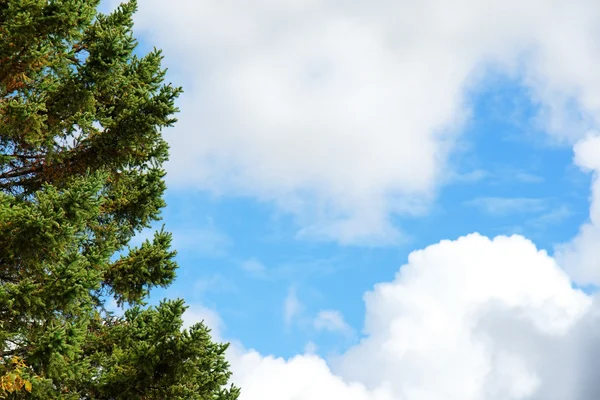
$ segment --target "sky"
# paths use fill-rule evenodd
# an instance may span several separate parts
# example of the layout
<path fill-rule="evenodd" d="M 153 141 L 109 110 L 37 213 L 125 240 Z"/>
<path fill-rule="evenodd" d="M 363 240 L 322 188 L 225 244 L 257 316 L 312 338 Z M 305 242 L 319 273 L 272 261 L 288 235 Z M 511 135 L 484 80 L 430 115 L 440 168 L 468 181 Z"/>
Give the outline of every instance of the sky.
<path fill-rule="evenodd" d="M 228 354 L 234 382 L 242 388 L 241 400 L 536 400 L 593 400 L 600 391 L 600 303 L 596 289 L 600 283 L 600 88 L 600 2 L 592 0 L 478 0 L 352 0 L 140 0 L 134 30 L 141 54 L 155 46 L 163 49 L 168 81 L 184 87 L 177 124 L 163 132 L 171 147 L 163 222 L 173 234 L 179 269 L 174 285 L 152 292 L 152 301 L 181 296 L 190 306 L 185 315 L 186 326 L 201 321 L 212 327 L 214 339 L 231 342 Z M 104 10 L 115 8 L 118 1 L 106 1 Z"/>

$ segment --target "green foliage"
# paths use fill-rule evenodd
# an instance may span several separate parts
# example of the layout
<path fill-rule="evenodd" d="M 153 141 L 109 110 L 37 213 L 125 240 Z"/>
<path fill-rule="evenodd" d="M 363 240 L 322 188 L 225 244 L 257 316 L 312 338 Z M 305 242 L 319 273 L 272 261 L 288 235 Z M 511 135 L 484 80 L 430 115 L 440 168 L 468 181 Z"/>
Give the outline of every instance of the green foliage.
<path fill-rule="evenodd" d="M 139 247 L 129 247 L 130 238 L 159 218 L 165 189 L 163 164 L 168 158 L 168 145 L 162 138 L 161 129 L 174 124 L 175 101 L 181 90 L 165 83 L 160 51 L 155 50 L 140 58 L 133 53 L 136 43 L 132 35 L 132 15 L 136 8 L 135 0 L 124 4 L 109 16 L 96 13 L 99 0 L 0 0 L 0 384 L 0 397 L 47 399 L 237 399 L 238 388 L 226 386 L 230 376 L 224 357 L 225 345 L 212 343 L 208 329 L 201 324 L 183 331 L 181 317 L 185 309 L 182 301 L 166 301 L 153 308 L 142 308 L 151 288 L 168 286 L 175 277 L 175 252 L 170 249 L 172 235 L 161 230 Z M 122 317 L 106 312 L 104 302 L 110 299 L 133 306 Z"/>

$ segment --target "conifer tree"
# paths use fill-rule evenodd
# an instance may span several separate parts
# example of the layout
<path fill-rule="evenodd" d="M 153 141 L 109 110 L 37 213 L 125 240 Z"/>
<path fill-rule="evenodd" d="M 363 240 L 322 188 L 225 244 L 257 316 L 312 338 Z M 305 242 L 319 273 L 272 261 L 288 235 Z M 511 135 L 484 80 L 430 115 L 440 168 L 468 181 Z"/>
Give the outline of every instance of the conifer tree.
<path fill-rule="evenodd" d="M 63 399 L 198 399 L 231 400 L 238 398 L 238 389 L 228 385 L 230 374 L 224 355 L 227 345 L 212 342 L 208 329 L 201 323 L 182 331 L 182 317 L 185 307 L 182 300 L 163 301 L 158 307 L 146 307 L 145 302 L 152 287 L 165 287 L 174 280 L 176 267 L 170 234 L 162 230 L 136 248 L 129 245 L 131 237 L 160 218 L 165 188 L 163 164 L 168 158 L 168 147 L 160 131 L 174 123 L 175 101 L 181 89 L 165 84 L 160 51 L 155 50 L 142 57 L 135 56 L 131 21 L 137 3 L 129 1 L 107 16 L 96 12 L 100 0 L 0 0 L 0 398 Z M 131 306 L 121 317 L 105 311 L 106 300 Z"/>

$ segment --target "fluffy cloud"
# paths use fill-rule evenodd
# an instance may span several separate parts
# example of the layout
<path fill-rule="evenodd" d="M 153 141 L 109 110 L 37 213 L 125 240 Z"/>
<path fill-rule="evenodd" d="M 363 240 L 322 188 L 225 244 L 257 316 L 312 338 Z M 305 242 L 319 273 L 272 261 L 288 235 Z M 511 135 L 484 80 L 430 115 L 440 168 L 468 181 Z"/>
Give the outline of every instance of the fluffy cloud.
<path fill-rule="evenodd" d="M 580 141 L 574 146 L 575 163 L 584 170 L 593 173 L 592 191 L 590 199 L 591 203 L 588 222 L 582 225 L 577 236 L 567 243 L 557 246 L 556 257 L 566 269 L 577 283 L 586 284 L 600 285 L 600 270 L 598 260 L 600 260 L 600 182 L 598 174 L 600 170 L 600 137 L 591 133 L 587 138 Z"/>
<path fill-rule="evenodd" d="M 361 342 L 330 363 L 313 354 L 299 355 L 288 360 L 265 356 L 235 345 L 230 354 L 235 380 L 243 389 L 241 400 L 314 400 L 338 398 L 357 400 L 594 400 L 600 388 L 595 377 L 599 367 L 596 355 L 600 345 L 600 308 L 591 297 L 572 287 L 570 280 L 553 259 L 521 236 L 489 238 L 474 234 L 452 241 L 446 241 L 412 253 L 407 264 L 401 268 L 393 282 L 379 284 L 366 295 L 365 337 Z"/>
<path fill-rule="evenodd" d="M 574 143 L 588 127 L 597 126 L 600 113 L 600 76 L 594 67 L 600 64 L 599 2 L 592 0 L 473 1 L 463 0 L 388 1 L 280 0 L 177 0 L 170 2 L 142 0 L 136 23 L 137 35 L 164 49 L 174 79 L 186 86 L 179 123 L 168 135 L 173 150 L 169 176 L 172 185 L 187 188 L 193 186 L 225 194 L 246 195 L 273 202 L 296 217 L 304 235 L 332 238 L 344 243 L 393 241 L 402 238 L 389 220 L 390 215 L 422 212 L 435 194 L 435 190 L 452 172 L 447 163 L 470 107 L 465 99 L 491 68 L 521 81 L 541 107 L 540 120 L 559 142 Z"/>

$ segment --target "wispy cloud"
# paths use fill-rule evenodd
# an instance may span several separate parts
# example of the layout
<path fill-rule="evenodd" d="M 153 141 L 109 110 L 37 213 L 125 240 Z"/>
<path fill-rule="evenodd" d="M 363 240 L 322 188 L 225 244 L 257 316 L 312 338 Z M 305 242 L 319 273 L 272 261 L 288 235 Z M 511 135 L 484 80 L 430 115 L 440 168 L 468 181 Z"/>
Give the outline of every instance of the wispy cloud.
<path fill-rule="evenodd" d="M 465 205 L 475 207 L 491 215 L 502 216 L 514 213 L 538 213 L 545 210 L 547 207 L 547 200 L 538 198 L 506 197 L 479 197 L 464 203 Z"/>
<path fill-rule="evenodd" d="M 522 184 L 539 184 L 545 181 L 544 177 L 531 171 L 510 166 L 502 166 L 502 167 L 486 169 L 476 169 L 470 172 L 461 174 L 456 174 L 453 179 L 450 180 L 450 183 L 476 183 L 484 180 L 489 184 L 497 186 L 517 183 Z"/>
<path fill-rule="evenodd" d="M 532 173 L 521 171 L 513 175 L 513 179 L 515 179 L 520 182 L 525 183 L 532 183 L 532 184 L 545 182 L 544 181 L 545 179 L 541 176 Z"/>
<path fill-rule="evenodd" d="M 564 221 L 568 218 L 573 215 L 573 211 L 566 205 L 563 204 L 551 209 L 548 211 L 528 221 L 527 224 L 532 227 L 538 229 L 544 229 L 552 225 L 558 224 Z"/>
<path fill-rule="evenodd" d="M 460 184 L 472 184 L 480 182 L 485 179 L 490 178 L 490 172 L 483 169 L 476 169 L 466 172 L 457 172 L 459 171 L 452 172 L 448 172 L 446 179 L 446 183 L 449 184 L 457 183 Z"/>
<path fill-rule="evenodd" d="M 325 331 L 339 333 L 345 336 L 351 336 L 353 333 L 353 329 L 348 324 L 345 320 L 343 316 L 340 311 L 334 310 L 323 310 L 318 313 L 313 322 L 314 328 L 318 331 Z"/>
<path fill-rule="evenodd" d="M 313 355 L 318 351 L 318 347 L 314 342 L 310 341 L 305 345 L 304 350 L 304 354 Z"/>
<path fill-rule="evenodd" d="M 304 308 L 302 304 L 298 299 L 295 286 L 291 286 L 288 291 L 287 297 L 284 302 L 284 322 L 286 327 L 290 327 L 295 319 L 299 316 L 303 309 Z"/>

